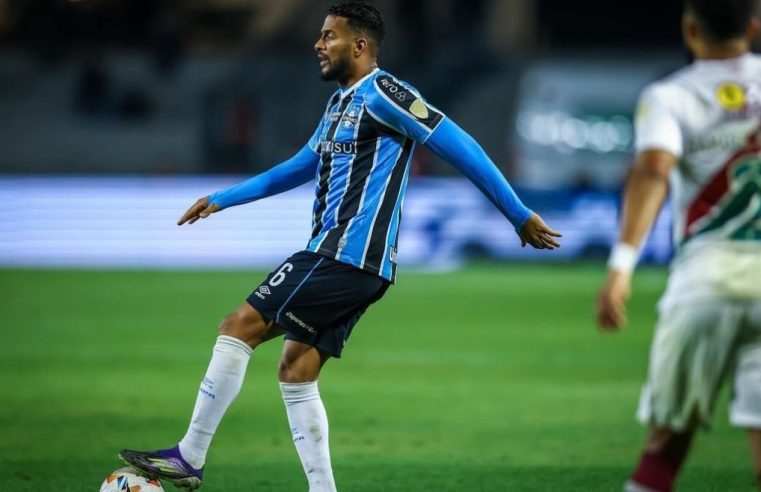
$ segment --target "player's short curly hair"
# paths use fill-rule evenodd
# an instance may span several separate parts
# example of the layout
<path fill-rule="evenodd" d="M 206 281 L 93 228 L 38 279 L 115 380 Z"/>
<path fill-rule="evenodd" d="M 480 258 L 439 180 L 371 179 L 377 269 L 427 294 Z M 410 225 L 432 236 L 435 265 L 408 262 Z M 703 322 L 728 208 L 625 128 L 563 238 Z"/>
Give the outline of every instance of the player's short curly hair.
<path fill-rule="evenodd" d="M 756 0 L 685 0 L 685 7 L 692 11 L 710 39 L 720 42 L 741 37 L 745 34 L 747 26 L 755 12 Z"/>
<path fill-rule="evenodd" d="M 346 18 L 349 26 L 358 31 L 362 32 L 374 40 L 379 47 L 383 40 L 385 33 L 385 26 L 383 17 L 379 10 L 372 4 L 365 0 L 346 0 L 335 4 L 328 9 L 328 15 L 338 16 Z"/>

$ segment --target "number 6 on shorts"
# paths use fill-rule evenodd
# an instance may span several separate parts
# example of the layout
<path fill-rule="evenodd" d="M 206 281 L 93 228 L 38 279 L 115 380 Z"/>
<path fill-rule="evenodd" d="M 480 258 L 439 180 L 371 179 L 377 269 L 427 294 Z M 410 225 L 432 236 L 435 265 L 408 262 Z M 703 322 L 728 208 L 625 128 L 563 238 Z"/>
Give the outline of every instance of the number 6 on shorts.
<path fill-rule="evenodd" d="M 269 282 L 269 286 L 275 287 L 279 285 L 284 281 L 286 274 L 293 270 L 293 265 L 290 263 L 285 263 L 272 277 Z"/>

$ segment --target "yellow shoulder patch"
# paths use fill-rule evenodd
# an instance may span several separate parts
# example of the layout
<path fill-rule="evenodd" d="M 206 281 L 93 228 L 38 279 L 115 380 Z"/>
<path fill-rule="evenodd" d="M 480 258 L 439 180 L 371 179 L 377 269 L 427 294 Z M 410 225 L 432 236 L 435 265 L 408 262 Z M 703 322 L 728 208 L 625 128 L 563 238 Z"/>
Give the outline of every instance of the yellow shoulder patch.
<path fill-rule="evenodd" d="M 410 113 L 420 119 L 424 119 L 428 118 L 429 114 L 428 110 L 425 104 L 422 100 L 418 98 L 411 104 L 410 109 Z"/>
<path fill-rule="evenodd" d="M 740 111 L 746 107 L 747 99 L 745 88 L 739 84 L 732 82 L 728 82 L 719 86 L 716 91 L 716 96 L 719 103 L 725 110 L 732 111 Z"/>

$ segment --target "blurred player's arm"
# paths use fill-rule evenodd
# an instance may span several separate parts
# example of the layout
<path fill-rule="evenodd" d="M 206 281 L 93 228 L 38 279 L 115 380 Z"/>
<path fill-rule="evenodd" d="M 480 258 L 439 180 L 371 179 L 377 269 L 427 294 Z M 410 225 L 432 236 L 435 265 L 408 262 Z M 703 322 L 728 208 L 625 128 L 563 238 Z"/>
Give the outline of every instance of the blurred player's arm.
<path fill-rule="evenodd" d="M 469 178 L 514 226 L 524 246 L 529 244 L 538 249 L 552 249 L 561 246 L 555 239 L 562 235 L 547 226 L 542 219 L 523 204 L 503 175 L 478 143 L 455 123 L 414 93 L 391 77 L 378 77 L 374 84 L 375 91 L 370 91 L 366 97 L 368 112 L 381 123 L 426 146 Z"/>
<path fill-rule="evenodd" d="M 192 224 L 200 218 L 206 218 L 211 214 L 229 207 L 251 202 L 290 190 L 313 179 L 320 161 L 319 156 L 311 141 L 291 158 L 260 174 L 226 189 L 215 192 L 211 195 L 200 198 L 188 209 L 178 221 L 178 226 L 187 223 Z"/>
<path fill-rule="evenodd" d="M 651 89 L 643 93 L 638 110 L 636 129 L 638 150 L 633 167 L 626 183 L 619 241 L 613 248 L 608 264 L 608 273 L 597 300 L 597 323 L 603 330 L 616 330 L 626 323 L 626 303 L 631 293 L 631 279 L 643 241 L 655 221 L 668 194 L 670 173 L 677 166 L 682 150 L 681 128 L 661 93 Z"/>

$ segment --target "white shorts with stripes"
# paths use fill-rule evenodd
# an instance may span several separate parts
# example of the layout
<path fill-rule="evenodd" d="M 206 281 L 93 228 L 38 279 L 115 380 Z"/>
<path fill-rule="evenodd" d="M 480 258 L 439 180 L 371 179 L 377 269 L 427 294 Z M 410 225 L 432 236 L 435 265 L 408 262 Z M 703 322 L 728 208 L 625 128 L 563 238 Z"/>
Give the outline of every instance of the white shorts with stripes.
<path fill-rule="evenodd" d="M 696 303 L 677 303 L 662 308 L 651 348 L 647 382 L 642 390 L 637 416 L 641 422 L 669 428 L 677 431 L 710 425 L 717 395 L 724 381 L 729 381 L 732 386 L 732 398 L 730 408 L 730 422 L 739 427 L 761 429 L 761 301 L 729 301 L 715 299 Z"/>

